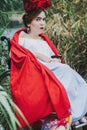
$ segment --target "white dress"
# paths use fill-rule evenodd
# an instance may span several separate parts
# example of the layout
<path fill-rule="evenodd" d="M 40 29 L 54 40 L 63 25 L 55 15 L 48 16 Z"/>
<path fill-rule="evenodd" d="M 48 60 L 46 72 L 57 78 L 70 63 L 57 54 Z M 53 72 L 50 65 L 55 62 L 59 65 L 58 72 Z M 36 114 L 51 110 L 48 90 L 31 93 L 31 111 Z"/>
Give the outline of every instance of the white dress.
<path fill-rule="evenodd" d="M 76 71 L 71 68 L 66 64 L 58 63 L 60 62 L 49 63 L 42 61 L 39 59 L 38 60 L 49 68 L 56 76 L 64 86 L 66 90 L 68 97 L 70 101 L 72 117 L 73 117 L 73 121 L 76 121 L 82 118 L 87 112 L 87 84 L 84 80 Z M 28 49 L 32 52 L 38 52 L 47 56 L 50 57 L 53 55 L 54 55 L 54 53 L 46 42 L 46 41 L 41 40 L 37 39 L 25 38 L 19 38 L 19 44 Z"/>

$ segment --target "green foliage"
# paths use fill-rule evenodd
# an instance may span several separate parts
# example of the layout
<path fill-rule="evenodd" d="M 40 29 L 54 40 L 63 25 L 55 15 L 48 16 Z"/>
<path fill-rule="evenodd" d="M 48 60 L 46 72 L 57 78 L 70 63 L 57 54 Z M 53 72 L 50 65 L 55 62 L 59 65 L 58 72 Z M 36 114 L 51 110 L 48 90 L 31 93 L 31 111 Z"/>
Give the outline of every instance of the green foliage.
<path fill-rule="evenodd" d="M 20 11 L 23 10 L 23 6 L 21 5 L 23 5 L 22 0 L 18 1 L 19 0 L 1 0 L 0 3 L 0 10 L 3 12 L 14 11 L 18 10 L 16 11 Z M 19 8 L 18 9 L 18 7 L 19 7 Z"/>
<path fill-rule="evenodd" d="M 62 54 L 64 58 L 66 63 L 67 63 L 72 67 L 75 69 L 87 80 L 87 44 L 87 1 L 85 0 L 56 0 L 52 0 L 53 4 L 51 8 L 49 10 L 50 13 L 47 12 L 48 18 L 47 20 L 48 22 L 46 31 L 51 38 Z"/>
<path fill-rule="evenodd" d="M 8 63 L 7 65 L 9 57 L 8 46 L 7 42 L 0 42 L 0 72 L 4 71 L 8 69 Z"/>
<path fill-rule="evenodd" d="M 5 130 L 17 130 L 19 124 L 20 127 L 21 125 L 17 119 L 15 115 L 14 110 L 18 112 L 19 114 L 19 116 L 20 114 L 22 118 L 27 124 L 27 121 L 22 113 L 16 105 L 12 100 L 10 96 L 11 95 L 7 93 L 4 88 L 0 86 L 0 129 Z M 29 126 L 28 125 L 27 130 L 31 130 L 31 127 Z M 22 130 L 24 130 L 23 128 Z"/>
<path fill-rule="evenodd" d="M 3 28 L 7 28 L 10 24 L 11 23 L 11 19 L 10 18 L 12 14 L 14 14 L 21 13 L 23 10 L 23 4 L 22 0 L 18 1 L 19 0 L 1 0 L 0 3 L 0 27 L 3 27 L 1 28 L 2 30 L 0 32 L 1 35 L 3 32 Z"/>
<path fill-rule="evenodd" d="M 16 126 L 17 128 L 16 123 L 18 122 L 16 118 L 15 117 L 12 107 L 12 102 L 10 97 L 9 96 L 1 86 L 0 87 L 0 120 L 1 128 L 3 125 L 3 129 L 11 128 L 9 129 L 12 130 L 16 130 L 17 129 Z"/>

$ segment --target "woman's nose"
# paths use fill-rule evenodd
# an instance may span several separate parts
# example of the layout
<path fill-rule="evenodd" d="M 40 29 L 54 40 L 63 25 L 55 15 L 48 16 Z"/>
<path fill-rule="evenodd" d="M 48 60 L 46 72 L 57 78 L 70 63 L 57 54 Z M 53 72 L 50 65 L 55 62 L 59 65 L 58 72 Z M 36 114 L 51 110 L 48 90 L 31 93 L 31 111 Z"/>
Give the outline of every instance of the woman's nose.
<path fill-rule="evenodd" d="M 44 25 L 46 24 L 44 20 L 41 20 L 41 24 Z"/>

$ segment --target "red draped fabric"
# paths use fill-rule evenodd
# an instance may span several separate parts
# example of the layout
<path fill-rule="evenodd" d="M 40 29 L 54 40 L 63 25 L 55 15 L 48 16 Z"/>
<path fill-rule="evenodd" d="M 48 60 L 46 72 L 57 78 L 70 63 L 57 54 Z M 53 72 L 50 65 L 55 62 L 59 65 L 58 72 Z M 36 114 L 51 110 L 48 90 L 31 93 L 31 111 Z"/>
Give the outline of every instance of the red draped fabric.
<path fill-rule="evenodd" d="M 38 120 L 39 119 L 46 117 L 48 115 L 53 112 L 57 112 L 56 113 L 59 119 L 62 119 L 69 116 L 70 114 L 70 105 L 69 100 L 67 96 L 66 92 L 62 84 L 61 83 L 49 69 L 38 61 L 34 55 L 27 49 L 19 45 L 18 41 L 19 35 L 21 31 L 26 30 L 24 29 L 20 29 L 15 33 L 13 37 L 10 41 L 11 45 L 11 77 L 10 79 L 12 98 L 13 96 L 13 100 L 17 105 L 23 113 L 29 123 L 32 123 Z M 55 54 L 59 54 L 59 53 L 54 45 L 50 39 L 44 34 L 40 35 L 45 39 L 50 46 L 54 52 Z M 17 112 L 17 117 L 23 127 L 27 125 L 26 124 L 19 115 Z"/>

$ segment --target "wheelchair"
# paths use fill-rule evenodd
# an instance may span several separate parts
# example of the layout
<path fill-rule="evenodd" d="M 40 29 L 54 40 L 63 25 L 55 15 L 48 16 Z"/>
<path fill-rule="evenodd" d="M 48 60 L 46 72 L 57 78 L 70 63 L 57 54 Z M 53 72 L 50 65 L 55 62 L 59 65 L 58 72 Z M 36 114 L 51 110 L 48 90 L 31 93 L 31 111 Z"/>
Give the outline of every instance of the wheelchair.
<path fill-rule="evenodd" d="M 9 89 L 10 83 L 9 85 L 10 75 L 10 56 L 7 60 L 8 69 L 4 71 L 0 74 L 0 85 L 3 85 L 1 86 L 6 88 L 4 89 L 8 89 L 6 90 L 10 93 Z M 75 126 L 71 125 L 71 126 L 70 130 L 87 130 L 87 124 L 86 123 L 82 123 L 82 124 Z M 2 43 L 6 42 L 8 47 L 8 54 L 9 56 L 10 46 L 10 39 L 9 38 L 5 36 L 1 36 L 1 39 L 0 39 L 2 42 Z M 32 124 L 31 125 L 32 129 L 35 130 L 40 130 L 41 128 L 41 121 L 40 120 Z M 22 130 L 28 130 L 28 128 L 26 127 Z"/>

